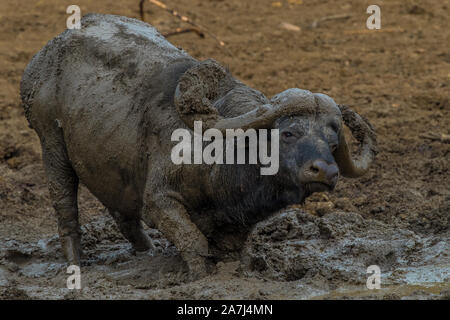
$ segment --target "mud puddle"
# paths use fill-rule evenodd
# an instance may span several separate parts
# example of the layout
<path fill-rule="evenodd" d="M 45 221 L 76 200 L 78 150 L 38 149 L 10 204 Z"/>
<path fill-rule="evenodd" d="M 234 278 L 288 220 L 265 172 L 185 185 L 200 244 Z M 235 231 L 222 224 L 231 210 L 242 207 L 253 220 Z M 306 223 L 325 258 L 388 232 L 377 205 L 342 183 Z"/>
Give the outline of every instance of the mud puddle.
<path fill-rule="evenodd" d="M 147 229 L 148 234 L 154 239 L 157 248 L 156 252 L 139 253 L 133 252 L 131 245 L 122 238 L 112 220 L 107 216 L 101 216 L 83 227 L 83 240 L 84 256 L 82 268 L 82 290 L 67 290 L 67 266 L 61 255 L 57 235 L 31 243 L 5 239 L 0 244 L 0 297 L 4 299 L 84 299 L 88 298 L 141 299 L 224 299 L 231 298 L 264 299 L 435 299 L 449 298 L 450 286 L 449 232 L 423 237 L 411 231 L 377 221 L 365 219 L 356 213 L 334 212 L 320 218 L 297 209 L 291 209 L 280 212 L 255 227 L 245 244 L 240 261 L 217 262 L 217 272 L 196 282 L 188 282 L 186 266 L 175 249 L 157 230 Z M 381 290 L 370 290 L 366 288 L 367 268 L 371 265 L 378 265 L 381 272 Z"/>

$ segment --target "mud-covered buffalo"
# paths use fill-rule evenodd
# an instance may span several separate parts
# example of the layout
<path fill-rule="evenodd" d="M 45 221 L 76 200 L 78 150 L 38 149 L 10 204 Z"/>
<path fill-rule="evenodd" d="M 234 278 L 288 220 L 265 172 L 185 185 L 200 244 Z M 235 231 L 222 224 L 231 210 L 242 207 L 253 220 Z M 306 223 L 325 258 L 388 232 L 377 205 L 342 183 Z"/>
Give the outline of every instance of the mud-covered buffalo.
<path fill-rule="evenodd" d="M 70 5 L 51 0 L 30 3 L 21 0 L 14 2 L 1 1 L 0 28 L 0 299 L 285 299 L 448 299 L 449 180 L 448 165 L 449 130 L 448 70 L 446 4 L 437 0 L 424 4 L 396 0 L 375 5 L 353 1 L 338 4 L 327 1 L 146 1 L 142 17 L 137 3 L 81 0 Z M 179 202 L 187 220 L 167 227 L 180 211 L 171 212 L 165 221 L 159 219 L 170 206 L 161 206 Z M 238 135 L 235 146 L 227 149 L 227 129 Z M 240 135 L 249 143 L 240 150 Z M 201 134 L 196 134 L 195 125 L 201 123 Z"/>

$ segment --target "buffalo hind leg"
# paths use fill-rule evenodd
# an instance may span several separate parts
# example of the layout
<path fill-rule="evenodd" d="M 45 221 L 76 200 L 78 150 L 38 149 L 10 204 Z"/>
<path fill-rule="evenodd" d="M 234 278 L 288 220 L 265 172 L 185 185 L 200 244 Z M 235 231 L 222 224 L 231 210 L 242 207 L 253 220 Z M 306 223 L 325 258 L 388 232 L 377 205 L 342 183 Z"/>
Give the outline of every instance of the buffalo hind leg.
<path fill-rule="evenodd" d="M 132 244 L 134 249 L 139 252 L 146 251 L 150 249 L 154 250 L 155 248 L 151 240 L 145 232 L 142 225 L 140 218 L 136 217 L 132 217 L 125 215 L 113 210 L 108 210 L 110 214 L 114 219 L 124 237 Z"/>
<path fill-rule="evenodd" d="M 80 266 L 81 249 L 80 245 L 81 239 L 81 232 L 78 219 L 78 212 L 77 197 L 79 180 L 70 163 L 64 141 L 61 133 L 56 133 L 49 136 L 45 136 L 45 139 L 41 139 L 43 161 L 48 181 L 48 186 L 51 199 L 54 208 L 56 212 L 58 223 L 58 229 L 62 250 L 69 264 Z"/>

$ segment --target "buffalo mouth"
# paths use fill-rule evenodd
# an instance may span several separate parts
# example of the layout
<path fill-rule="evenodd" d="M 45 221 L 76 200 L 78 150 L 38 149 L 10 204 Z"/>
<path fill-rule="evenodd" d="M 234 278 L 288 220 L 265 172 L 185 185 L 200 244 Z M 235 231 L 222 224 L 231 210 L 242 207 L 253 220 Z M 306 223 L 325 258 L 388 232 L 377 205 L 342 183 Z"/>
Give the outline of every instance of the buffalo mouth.
<path fill-rule="evenodd" d="M 306 193 L 309 195 L 316 192 L 332 191 L 334 189 L 334 185 L 327 184 L 322 182 L 310 182 L 305 185 Z"/>

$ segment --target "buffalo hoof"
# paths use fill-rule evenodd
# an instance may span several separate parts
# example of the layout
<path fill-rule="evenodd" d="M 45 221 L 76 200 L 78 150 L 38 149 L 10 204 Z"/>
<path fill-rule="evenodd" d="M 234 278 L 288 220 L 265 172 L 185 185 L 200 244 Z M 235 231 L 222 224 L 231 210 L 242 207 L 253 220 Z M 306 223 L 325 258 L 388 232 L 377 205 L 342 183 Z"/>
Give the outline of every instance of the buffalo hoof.
<path fill-rule="evenodd" d="M 205 258 L 198 256 L 194 258 L 193 258 L 188 261 L 187 261 L 189 272 L 189 281 L 195 281 L 203 278 L 207 276 L 208 274 Z"/>
<path fill-rule="evenodd" d="M 79 237 L 73 236 L 65 236 L 61 238 L 61 246 L 65 257 L 69 265 L 74 265 L 81 266 L 81 258 L 80 260 L 81 254 L 80 241 Z"/>

